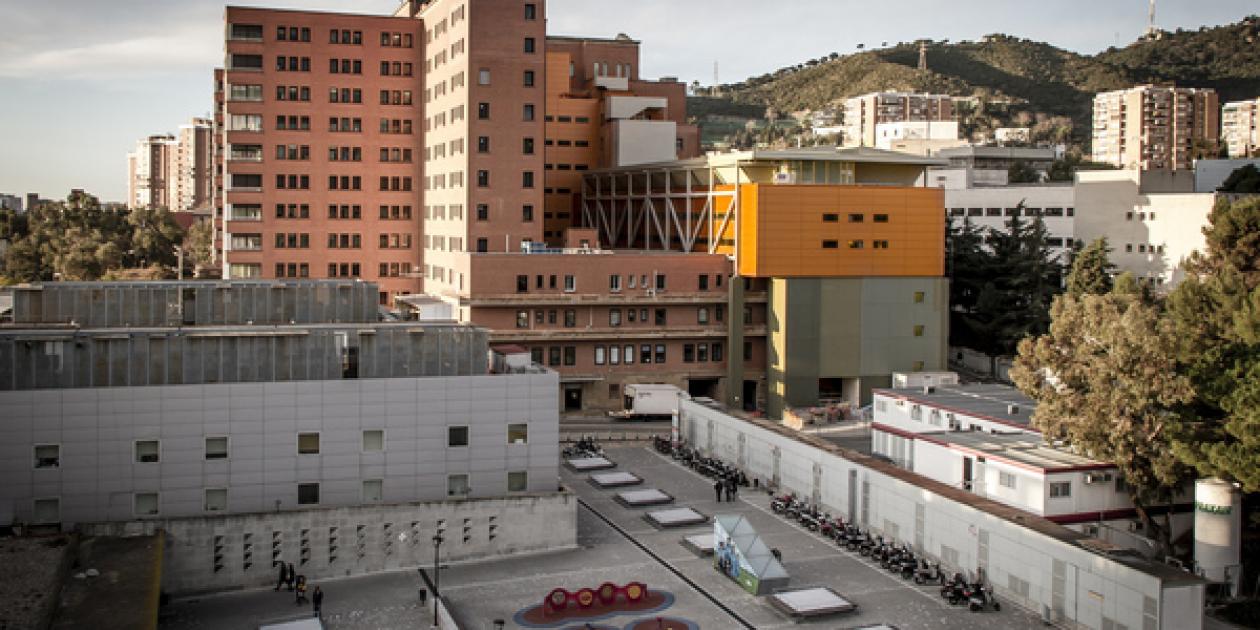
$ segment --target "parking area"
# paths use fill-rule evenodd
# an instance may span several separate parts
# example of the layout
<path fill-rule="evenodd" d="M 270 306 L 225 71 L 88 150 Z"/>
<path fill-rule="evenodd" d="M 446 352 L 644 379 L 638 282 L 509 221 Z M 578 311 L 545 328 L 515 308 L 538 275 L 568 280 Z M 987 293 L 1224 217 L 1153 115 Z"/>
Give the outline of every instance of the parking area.
<path fill-rule="evenodd" d="M 801 625 L 823 628 L 850 628 L 883 623 L 905 630 L 921 628 L 1042 628 L 1039 618 L 1008 605 L 999 612 L 974 613 L 944 603 L 935 587 L 918 587 L 770 512 L 768 495 L 745 488 L 735 502 L 716 503 L 711 481 L 644 446 L 608 447 L 606 456 L 617 463 L 616 471 L 630 472 L 644 480 L 636 489 L 658 488 L 676 499 L 669 507 L 688 506 L 707 516 L 738 513 L 750 521 L 767 544 L 780 550 L 793 587 L 825 585 L 858 604 L 858 611 L 797 622 L 772 607 L 766 597 L 754 597 L 714 570 L 710 558 L 701 558 L 681 544 L 685 536 L 712 532 L 712 524 L 663 530 L 648 523 L 643 514 L 662 507 L 628 508 L 613 498 L 626 487 L 602 489 L 588 482 L 589 473 L 563 471 L 561 480 L 583 498 L 578 513 L 578 549 L 452 565 L 440 571 L 441 589 L 462 628 L 493 628 L 493 621 L 503 619 L 507 628 L 523 627 L 516 614 L 540 603 L 552 588 L 593 589 L 608 581 L 620 585 L 637 581 L 670 594 L 669 604 L 649 612 L 615 614 L 589 620 L 594 628 L 629 628 L 637 621 L 659 617 L 685 622 L 695 628 L 785 628 Z M 427 626 L 426 612 L 415 602 L 421 579 L 412 571 L 324 582 L 326 628 L 411 628 Z M 243 629 L 297 614 L 291 594 L 274 593 L 269 589 L 180 600 L 164 608 L 162 628 Z M 582 628 L 585 620 L 536 627 Z"/>

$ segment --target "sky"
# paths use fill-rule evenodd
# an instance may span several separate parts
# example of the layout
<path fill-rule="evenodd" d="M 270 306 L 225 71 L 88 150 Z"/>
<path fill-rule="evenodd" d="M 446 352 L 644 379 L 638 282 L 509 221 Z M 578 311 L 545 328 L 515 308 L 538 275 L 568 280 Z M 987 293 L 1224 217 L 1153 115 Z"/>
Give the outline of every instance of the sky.
<path fill-rule="evenodd" d="M 64 198 L 71 188 L 83 188 L 106 201 L 122 201 L 126 194 L 126 154 L 146 135 L 173 132 L 192 116 L 209 116 L 212 108 L 212 68 L 222 64 L 223 0 L 0 0 L 0 13 L 6 21 L 0 53 L 0 193 L 38 192 L 45 198 Z M 642 41 L 641 77 L 674 76 L 711 85 L 716 61 L 721 82 L 731 83 L 835 52 L 925 38 L 961 41 L 999 32 L 1041 41 L 1086 54 L 1131 42 L 1146 28 L 1146 0 L 1058 0 L 1048 3 L 1019 0 L 778 0 L 550 0 L 547 5 L 548 34 L 609 37 L 622 32 Z M 1156 23 L 1168 30 L 1230 23 L 1260 12 L 1255 0 L 1160 0 Z M 233 4 L 380 14 L 392 13 L 397 0 L 233 0 Z"/>

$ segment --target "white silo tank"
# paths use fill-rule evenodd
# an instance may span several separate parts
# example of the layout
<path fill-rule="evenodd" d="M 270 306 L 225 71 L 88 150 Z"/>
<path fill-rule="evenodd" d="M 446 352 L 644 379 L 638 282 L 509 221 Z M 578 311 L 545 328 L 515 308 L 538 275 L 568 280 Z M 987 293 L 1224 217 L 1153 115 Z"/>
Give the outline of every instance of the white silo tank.
<path fill-rule="evenodd" d="M 1195 486 L 1194 555 L 1197 566 L 1205 578 L 1215 581 L 1230 581 L 1232 594 L 1236 594 L 1239 584 L 1241 565 L 1242 497 L 1241 492 L 1235 484 L 1219 479 L 1198 479 Z"/>

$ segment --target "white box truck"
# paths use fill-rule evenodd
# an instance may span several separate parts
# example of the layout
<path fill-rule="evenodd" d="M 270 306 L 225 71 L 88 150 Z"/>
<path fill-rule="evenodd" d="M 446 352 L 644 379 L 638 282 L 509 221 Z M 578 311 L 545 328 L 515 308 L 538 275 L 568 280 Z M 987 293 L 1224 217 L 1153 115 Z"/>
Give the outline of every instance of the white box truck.
<path fill-rule="evenodd" d="M 675 386 L 663 384 L 626 384 L 623 390 L 624 410 L 608 412 L 610 416 L 616 419 L 663 420 L 670 419 L 677 410 L 679 397 L 691 399 L 687 393 Z"/>

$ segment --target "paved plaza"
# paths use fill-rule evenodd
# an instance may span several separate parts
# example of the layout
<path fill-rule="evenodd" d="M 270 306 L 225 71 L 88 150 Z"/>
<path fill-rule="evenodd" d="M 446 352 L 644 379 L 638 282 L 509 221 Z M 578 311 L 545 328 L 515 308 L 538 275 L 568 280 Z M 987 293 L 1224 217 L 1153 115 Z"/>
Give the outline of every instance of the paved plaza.
<path fill-rule="evenodd" d="M 951 607 L 940 598 L 935 587 L 919 587 L 769 512 L 767 494 L 745 489 L 734 503 L 716 503 L 711 481 L 644 447 L 608 447 L 607 456 L 623 471 L 642 477 L 645 487 L 658 488 L 676 498 L 672 506 L 688 506 L 705 515 L 738 514 L 749 520 L 767 544 L 780 550 L 793 587 L 826 586 L 858 605 L 857 611 L 797 623 L 774 608 L 766 597 L 754 597 L 713 569 L 711 558 L 701 558 L 682 544 L 683 537 L 712 532 L 712 524 L 661 530 L 649 523 L 643 515 L 660 507 L 631 508 L 615 500 L 616 489 L 601 489 L 587 482 L 588 474 L 564 470 L 561 480 L 580 495 L 578 549 L 453 565 L 441 571 L 441 591 L 451 605 L 461 626 L 468 629 L 492 628 L 494 619 L 505 619 L 507 628 L 520 627 L 512 618 L 523 609 L 539 604 L 550 590 L 559 586 L 571 591 L 612 582 L 620 586 L 636 580 L 673 595 L 673 603 L 660 612 L 645 614 L 624 613 L 590 622 L 596 627 L 625 628 L 637 620 L 659 616 L 688 621 L 700 628 L 785 628 L 802 625 L 824 628 L 847 628 L 883 623 L 905 630 L 920 628 L 1042 628 L 1039 618 L 1008 604 L 1001 612 L 970 613 L 965 607 Z M 327 628 L 421 628 L 427 618 L 415 595 L 422 581 L 414 571 L 321 582 L 326 595 L 324 617 Z M 291 595 L 265 589 L 178 600 L 164 609 L 161 627 L 176 629 L 254 628 L 263 622 L 309 613 L 309 606 L 298 610 Z M 582 622 L 571 622 L 563 628 L 582 628 Z"/>

